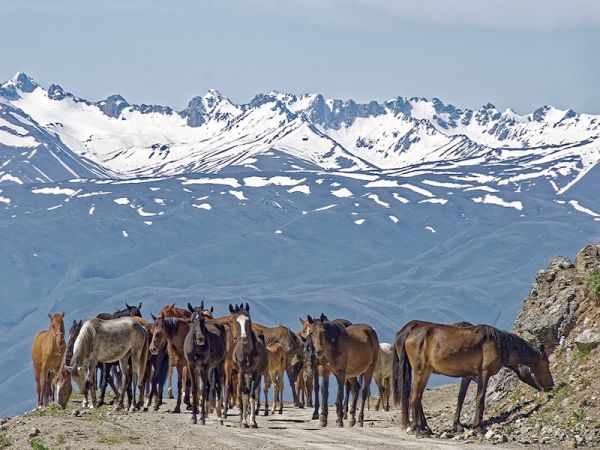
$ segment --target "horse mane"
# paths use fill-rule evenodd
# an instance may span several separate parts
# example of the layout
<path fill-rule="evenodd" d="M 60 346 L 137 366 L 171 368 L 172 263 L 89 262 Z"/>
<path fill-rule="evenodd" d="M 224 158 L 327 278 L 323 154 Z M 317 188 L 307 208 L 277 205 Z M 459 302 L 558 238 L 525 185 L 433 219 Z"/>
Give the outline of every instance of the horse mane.
<path fill-rule="evenodd" d="M 516 334 L 504 331 L 489 325 L 475 325 L 474 327 L 477 337 L 482 340 L 491 340 L 495 342 L 500 349 L 501 354 L 504 361 L 507 361 L 511 351 L 516 352 L 519 356 L 527 358 L 537 358 L 540 354 L 538 350 L 524 339 L 517 335 Z"/>
<path fill-rule="evenodd" d="M 96 332 L 100 324 L 101 320 L 96 318 L 85 321 L 75 341 L 71 359 L 71 363 L 73 366 L 75 362 L 80 363 L 81 352 L 86 351 L 93 347 L 94 341 L 96 336 Z"/>
<path fill-rule="evenodd" d="M 165 323 L 165 332 L 169 338 L 173 338 L 178 331 L 181 323 L 188 319 L 184 319 L 175 317 L 163 317 L 162 319 Z"/>

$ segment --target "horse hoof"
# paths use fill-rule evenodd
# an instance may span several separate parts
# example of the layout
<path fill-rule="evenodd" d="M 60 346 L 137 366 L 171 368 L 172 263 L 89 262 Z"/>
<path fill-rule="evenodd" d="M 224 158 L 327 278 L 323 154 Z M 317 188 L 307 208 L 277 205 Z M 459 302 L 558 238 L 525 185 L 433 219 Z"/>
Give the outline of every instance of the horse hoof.
<path fill-rule="evenodd" d="M 356 420 L 353 418 L 352 417 L 349 421 L 349 427 L 353 427 L 356 423 Z"/>
<path fill-rule="evenodd" d="M 186 405 L 186 409 L 187 411 L 191 411 L 193 407 L 191 406 L 193 405 Z"/>
<path fill-rule="evenodd" d="M 173 411 L 174 414 L 179 414 L 180 412 L 180 408 L 178 407 L 176 407 Z"/>
<path fill-rule="evenodd" d="M 146 406 L 143 406 L 145 407 L 141 410 L 144 412 L 146 412 L 150 409 Z"/>
<path fill-rule="evenodd" d="M 312 415 L 312 420 L 315 420 L 319 419 L 319 415 L 315 413 Z"/>
<path fill-rule="evenodd" d="M 246 423 L 241 423 L 240 427 L 243 428 L 249 428 L 248 424 Z"/>
<path fill-rule="evenodd" d="M 199 425 L 205 425 L 205 419 L 200 419 L 199 423 L 201 424 Z"/>
<path fill-rule="evenodd" d="M 219 418 L 217 420 L 217 424 L 222 426 L 224 424 L 223 419 Z"/>
<path fill-rule="evenodd" d="M 155 412 L 159 410 L 159 406 L 157 405 L 156 404 L 153 408 L 153 412 L 154 410 Z"/>
<path fill-rule="evenodd" d="M 264 411 L 264 416 L 268 416 L 269 414 L 269 412 L 268 411 Z"/>
<path fill-rule="evenodd" d="M 197 419 L 194 417 L 192 417 L 191 422 L 193 424 L 197 424 Z"/>
<path fill-rule="evenodd" d="M 345 420 L 349 419 L 348 418 L 348 414 L 346 413 L 344 413 L 343 418 Z"/>
<path fill-rule="evenodd" d="M 337 421 L 336 419 L 336 427 L 340 427 L 340 428 L 344 426 L 343 423 L 343 421 L 338 419 Z"/>
<path fill-rule="evenodd" d="M 363 427 L 363 422 L 361 421 L 358 422 L 358 427 L 362 427 L 361 428 Z"/>
<path fill-rule="evenodd" d="M 257 428 L 257 424 L 258 423 L 254 422 L 252 423 L 251 423 L 249 427 L 255 429 Z"/>
<path fill-rule="evenodd" d="M 321 419 L 319 423 L 319 426 L 325 428 L 323 427 L 327 427 L 327 421 L 322 419 Z"/>

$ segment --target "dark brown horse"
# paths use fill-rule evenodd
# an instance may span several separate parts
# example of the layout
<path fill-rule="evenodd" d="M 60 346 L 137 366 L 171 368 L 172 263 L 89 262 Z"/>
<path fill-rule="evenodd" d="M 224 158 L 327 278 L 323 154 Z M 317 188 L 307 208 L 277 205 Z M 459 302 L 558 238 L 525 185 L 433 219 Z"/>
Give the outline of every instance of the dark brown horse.
<path fill-rule="evenodd" d="M 175 367 L 178 373 L 177 396 L 177 403 L 172 413 L 181 413 L 182 388 L 185 382 L 186 390 L 184 401 L 191 409 L 187 387 L 188 383 L 184 381 L 184 370 L 187 370 L 187 362 L 183 348 L 185 340 L 190 328 L 189 319 L 185 319 L 165 316 L 162 313 L 158 318 L 153 315 L 154 323 L 153 335 L 149 350 L 151 354 L 158 355 L 162 349 L 166 347 L 168 352 L 170 366 Z"/>
<path fill-rule="evenodd" d="M 184 342 L 184 351 L 187 361 L 191 381 L 193 405 L 192 414 L 192 423 L 197 424 L 198 397 L 200 393 L 200 424 L 205 425 L 206 402 L 209 397 L 209 386 L 211 393 L 215 393 L 217 417 L 218 423 L 223 424 L 221 413 L 222 409 L 222 398 L 221 391 L 224 384 L 225 336 L 226 331 L 224 326 L 210 319 L 206 319 L 203 302 L 200 308 L 193 308 L 188 302 L 188 307 L 191 313 L 190 328 Z M 209 375 L 212 379 L 209 382 Z"/>
<path fill-rule="evenodd" d="M 261 378 L 269 362 L 265 345 L 257 336 L 252 326 L 249 310 L 249 304 L 234 307 L 228 305 L 235 322 L 230 325 L 235 328 L 234 337 L 236 341 L 233 353 L 233 362 L 239 374 L 239 389 L 242 402 L 240 421 L 242 427 L 248 428 L 247 418 L 250 412 L 250 427 L 256 428 L 257 398 L 259 394 Z"/>
<path fill-rule="evenodd" d="M 32 344 L 31 352 L 37 391 L 37 399 L 38 407 L 43 407 L 48 405 L 53 398 L 52 380 L 53 376 L 59 371 L 66 348 L 64 337 L 64 313 L 58 314 L 48 314 L 50 321 L 50 325 L 48 329 L 37 333 Z"/>
<path fill-rule="evenodd" d="M 482 431 L 482 421 L 485 405 L 485 395 L 489 379 L 505 366 L 520 365 L 529 367 L 544 392 L 553 388 L 553 381 L 549 368 L 548 357 L 543 347 L 536 348 L 518 336 L 487 325 L 479 325 L 471 327 L 446 325 L 417 321 L 411 321 L 397 333 L 393 358 L 394 399 L 397 405 L 401 405 L 404 428 L 413 430 L 417 436 L 426 436 L 431 434 L 422 407 L 422 396 L 431 372 L 454 377 L 470 377 L 477 380 L 476 412 L 474 427 L 477 431 Z"/>
<path fill-rule="evenodd" d="M 347 379 L 356 378 L 352 383 L 355 394 L 350 412 L 350 427 L 357 422 L 355 417 L 357 398 L 361 386 L 358 378 L 362 378 L 362 398 L 360 410 L 358 417 L 358 425 L 363 427 L 365 404 L 370 391 L 370 384 L 377 361 L 379 349 L 378 337 L 373 328 L 365 324 L 357 324 L 346 326 L 329 320 L 322 314 L 320 320 L 313 320 L 309 315 L 307 319 L 312 325 L 310 336 L 317 356 L 323 368 L 322 405 L 320 420 L 320 426 L 327 426 L 327 403 L 328 395 L 329 375 L 330 371 L 335 375 L 338 385 L 336 404 L 337 417 L 336 426 L 343 426 L 343 399 L 344 387 Z"/>

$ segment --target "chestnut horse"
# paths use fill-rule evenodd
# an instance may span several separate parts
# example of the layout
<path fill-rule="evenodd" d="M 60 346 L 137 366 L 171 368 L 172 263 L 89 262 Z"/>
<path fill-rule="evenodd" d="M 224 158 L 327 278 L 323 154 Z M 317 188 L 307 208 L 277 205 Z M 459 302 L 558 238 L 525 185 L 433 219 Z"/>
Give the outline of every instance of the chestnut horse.
<path fill-rule="evenodd" d="M 389 411 L 389 403 L 391 394 L 392 380 L 393 345 L 388 343 L 380 343 L 380 347 L 377 364 L 374 373 L 374 379 L 379 392 L 379 397 L 375 406 L 375 410 L 377 411 L 381 408 L 382 410 Z"/>
<path fill-rule="evenodd" d="M 268 365 L 268 359 L 266 347 L 256 334 L 253 328 L 249 312 L 249 304 L 234 307 L 229 305 L 232 319 L 230 325 L 234 331 L 235 344 L 233 352 L 233 363 L 239 373 L 239 390 L 242 402 L 240 421 L 242 428 L 248 428 L 247 418 L 250 413 L 250 427 L 256 428 L 257 397 L 260 391 L 261 377 Z"/>
<path fill-rule="evenodd" d="M 369 392 L 372 375 L 376 365 L 379 351 L 379 343 L 377 335 L 373 328 L 365 324 L 355 324 L 347 326 L 329 320 L 322 313 L 320 319 L 314 320 L 308 315 L 307 320 L 313 326 L 310 335 L 318 359 L 319 359 L 323 369 L 322 399 L 323 403 L 320 418 L 320 426 L 327 426 L 328 409 L 327 408 L 329 377 L 330 371 L 335 375 L 338 385 L 336 404 L 337 417 L 336 425 L 342 428 L 344 415 L 342 401 L 346 379 L 355 378 L 352 382 L 353 389 L 355 393 L 350 412 L 350 427 L 357 423 L 362 427 L 364 419 L 364 409 Z M 355 417 L 357 399 L 361 386 L 359 378 L 362 378 L 362 399 L 357 422 Z"/>
<path fill-rule="evenodd" d="M 502 331 L 489 325 L 465 326 L 446 325 L 412 320 L 397 333 L 393 358 L 394 399 L 397 405 L 401 405 L 403 425 L 405 429 L 412 429 L 418 437 L 431 435 L 422 407 L 422 396 L 431 372 L 454 377 L 470 377 L 477 380 L 476 411 L 474 425 L 475 431 L 482 431 L 482 422 L 485 405 L 485 395 L 489 379 L 505 366 L 522 365 L 530 368 L 536 381 L 545 392 L 553 388 L 553 380 L 550 372 L 548 357 L 543 346 L 536 348 L 517 335 Z"/>
<path fill-rule="evenodd" d="M 59 314 L 48 314 L 50 321 L 50 326 L 48 330 L 40 331 L 35 337 L 32 344 L 31 353 L 34 370 L 34 375 L 36 383 L 38 408 L 48 406 L 53 396 L 52 381 L 53 375 L 59 371 L 66 348 L 64 337 L 64 312 Z"/>
<path fill-rule="evenodd" d="M 268 405 L 268 391 L 271 384 L 273 384 L 273 402 L 271 414 L 275 414 L 277 402 L 279 400 L 279 414 L 283 413 L 283 401 L 284 377 L 286 366 L 286 356 L 285 351 L 282 345 L 278 343 L 272 343 L 267 345 L 267 355 L 268 363 L 264 373 L 264 385 L 263 387 L 265 399 L 265 410 L 264 415 L 267 416 L 269 412 Z M 259 407 L 260 409 L 260 400 Z"/>

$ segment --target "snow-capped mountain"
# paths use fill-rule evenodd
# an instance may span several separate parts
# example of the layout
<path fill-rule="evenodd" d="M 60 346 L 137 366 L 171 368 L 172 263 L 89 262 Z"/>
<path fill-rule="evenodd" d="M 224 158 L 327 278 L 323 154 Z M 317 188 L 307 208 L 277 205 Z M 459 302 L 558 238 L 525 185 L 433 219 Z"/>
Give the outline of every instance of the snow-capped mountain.
<path fill-rule="evenodd" d="M 600 160 L 600 116 L 543 107 L 528 115 L 519 115 L 509 109 L 503 112 L 488 104 L 477 111 L 457 108 L 437 100 L 398 97 L 382 103 L 374 101 L 365 104 L 324 98 L 318 94 L 297 95 L 274 92 L 258 95 L 247 104 L 236 105 L 217 91 L 211 89 L 205 96 L 193 98 L 184 110 L 177 112 L 168 107 L 156 105 L 133 105 L 117 94 L 95 103 L 76 97 L 55 84 L 46 90 L 25 74 L 19 73 L 0 87 L 1 107 L 19 109 L 40 131 L 36 145 L 52 141 L 77 157 L 85 167 L 92 166 L 95 175 L 125 178 L 144 176 L 168 176 L 199 172 L 217 172 L 236 167 L 261 169 L 253 163 L 275 149 L 298 161 L 285 169 L 309 166 L 326 170 L 361 171 L 383 171 L 407 174 L 414 170 L 444 171 L 459 167 L 472 167 L 474 172 L 491 177 L 491 182 L 514 185 L 517 190 L 522 183 L 549 185 L 554 192 L 564 192 Z M 28 132 L 5 125 L 0 127 L 0 144 L 7 148 L 33 148 L 33 136 Z M 84 169 L 78 177 L 90 177 Z"/>

